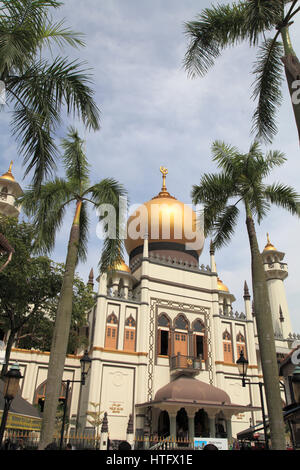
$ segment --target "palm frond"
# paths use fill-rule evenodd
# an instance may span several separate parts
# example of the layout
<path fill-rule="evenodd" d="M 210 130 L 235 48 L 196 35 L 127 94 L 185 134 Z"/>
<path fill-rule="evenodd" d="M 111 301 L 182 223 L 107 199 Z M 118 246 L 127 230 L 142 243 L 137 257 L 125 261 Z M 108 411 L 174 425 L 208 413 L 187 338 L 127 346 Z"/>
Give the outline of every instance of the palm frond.
<path fill-rule="evenodd" d="M 284 153 L 277 150 L 273 150 L 275 151 L 268 151 L 264 159 L 264 162 L 261 169 L 261 175 L 265 177 L 268 176 L 273 169 L 280 166 L 287 161 L 287 159 L 284 154 Z"/>
<path fill-rule="evenodd" d="M 89 180 L 89 165 L 85 154 L 83 149 L 84 141 L 80 138 L 78 133 L 74 127 L 70 127 L 68 133 L 67 138 L 63 139 L 61 145 L 64 150 L 63 160 L 64 162 L 65 172 L 68 180 L 73 182 L 78 188 L 79 195 L 81 194 Z"/>
<path fill-rule="evenodd" d="M 76 61 L 68 62 L 68 59 L 56 58 L 50 66 L 46 61 L 39 61 L 28 68 L 24 74 L 18 77 L 12 77 L 10 81 L 10 86 L 17 96 L 27 97 L 27 102 L 29 102 L 36 108 L 37 106 L 47 114 L 54 109 L 57 114 L 61 111 L 62 106 L 66 105 L 68 114 L 72 114 L 81 118 L 86 126 L 95 130 L 99 128 L 99 110 L 93 98 L 94 92 L 90 87 L 91 77 L 86 69 L 83 68 L 83 64 Z"/>
<path fill-rule="evenodd" d="M 231 205 L 226 207 L 221 211 L 219 213 L 216 219 L 213 229 L 214 236 L 213 241 L 213 245 L 217 250 L 225 246 L 229 243 L 231 238 L 234 233 L 238 218 L 239 214 L 239 208 L 235 205 Z"/>
<path fill-rule="evenodd" d="M 276 183 L 269 185 L 265 188 L 265 195 L 266 199 L 277 206 L 282 208 L 288 210 L 291 214 L 300 216 L 300 212 L 299 208 L 300 198 L 299 194 L 291 187 L 280 183 Z"/>
<path fill-rule="evenodd" d="M 51 42 L 53 42 L 61 48 L 62 48 L 66 45 L 77 48 L 85 46 L 83 39 L 83 34 L 75 32 L 66 27 L 64 20 L 54 23 L 49 21 L 45 22 L 40 29 L 39 34 L 39 40 L 41 44 L 45 44 L 51 48 Z"/>
<path fill-rule="evenodd" d="M 29 188 L 18 201 L 22 205 L 22 209 L 27 216 L 31 217 L 33 225 L 37 228 L 37 234 L 35 242 L 35 250 L 39 253 L 47 254 L 53 249 L 55 241 L 56 232 L 61 226 L 64 214 L 66 209 L 66 205 L 74 199 L 72 189 L 70 185 L 62 179 L 56 178 L 55 180 L 42 185 L 39 193 L 37 194 L 35 187 Z"/>
<path fill-rule="evenodd" d="M 259 42 L 260 37 L 263 32 L 272 30 L 279 22 L 283 20 L 284 12 L 282 2 L 278 1 L 260 0 L 248 0 L 246 4 L 246 8 L 245 12 L 250 43 L 251 45 L 255 45 Z"/>
<path fill-rule="evenodd" d="M 257 139 L 270 143 L 277 132 L 277 127 L 275 119 L 276 111 L 282 100 L 282 96 L 281 87 L 283 79 L 283 70 L 281 58 L 284 54 L 282 44 L 278 42 L 268 39 L 262 43 L 259 49 L 258 55 L 253 72 L 257 76 L 252 86 L 254 86 L 252 97 L 254 101 L 259 100 L 253 118 L 252 132 L 256 134 Z"/>
<path fill-rule="evenodd" d="M 124 218 L 125 214 L 120 210 L 123 205 L 121 200 L 123 197 L 126 201 L 127 193 L 122 185 L 112 178 L 107 178 L 90 188 L 87 192 L 90 196 L 96 207 L 99 208 L 102 206 L 103 211 L 99 213 L 99 219 L 101 223 L 107 213 L 106 208 L 112 209 L 111 210 L 109 215 L 114 219 L 109 221 L 111 226 L 103 226 L 104 238 L 102 255 L 99 263 L 101 272 L 104 272 L 113 267 L 123 256 L 123 241 L 120 236 L 120 230 L 125 222 Z"/>
<path fill-rule="evenodd" d="M 50 175 L 56 166 L 55 162 L 57 155 L 57 149 L 51 133 L 49 131 L 49 123 L 43 119 L 40 115 L 28 108 L 21 107 L 21 108 L 13 112 L 12 131 L 18 140 L 20 152 L 24 157 L 24 164 L 28 164 L 25 171 L 25 176 L 34 168 L 34 173 L 32 181 L 38 191 L 43 180 Z"/>
<path fill-rule="evenodd" d="M 221 141 L 215 141 L 212 146 L 212 160 L 217 162 L 219 168 L 222 168 L 227 175 L 232 175 L 235 171 L 235 163 L 238 156 L 239 158 L 239 153 L 237 148 L 229 145 Z"/>
<path fill-rule="evenodd" d="M 215 59 L 219 57 L 221 52 L 225 47 L 234 45 L 244 40 L 247 36 L 247 32 L 245 28 L 245 4 L 243 3 L 234 3 L 231 5 L 217 5 L 203 10 L 202 14 L 197 17 L 195 21 L 192 21 L 185 24 L 185 32 L 190 42 L 185 56 L 184 65 L 190 76 L 194 77 L 197 75 L 203 76 L 213 66 Z"/>
<path fill-rule="evenodd" d="M 204 174 L 201 178 L 199 185 L 194 185 L 192 189 L 192 199 L 194 204 L 204 204 L 212 202 L 215 204 L 226 204 L 229 198 L 234 195 L 234 185 L 231 178 L 225 173 L 221 173 L 219 174 Z"/>
<path fill-rule="evenodd" d="M 270 204 L 268 200 L 266 200 L 265 193 L 265 187 L 261 179 L 258 177 L 255 181 L 251 181 L 251 185 L 250 183 L 245 198 L 247 201 L 252 214 L 256 217 L 259 225 L 265 216 L 266 216 L 270 209 Z"/>
<path fill-rule="evenodd" d="M 80 234 L 79 235 L 78 257 L 78 260 L 85 262 L 87 258 L 87 248 L 89 229 L 89 220 L 87 204 L 86 202 L 83 202 L 81 208 L 80 216 L 79 229 Z"/>

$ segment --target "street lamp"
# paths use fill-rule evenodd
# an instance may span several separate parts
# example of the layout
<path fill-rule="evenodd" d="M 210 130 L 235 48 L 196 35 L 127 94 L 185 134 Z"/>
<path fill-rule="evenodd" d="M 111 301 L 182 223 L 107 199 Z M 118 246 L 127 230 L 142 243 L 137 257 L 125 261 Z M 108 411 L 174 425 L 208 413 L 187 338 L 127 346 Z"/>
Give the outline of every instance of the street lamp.
<path fill-rule="evenodd" d="M 296 366 L 293 373 L 292 378 L 292 384 L 295 402 L 298 404 L 300 404 L 300 366 Z"/>
<path fill-rule="evenodd" d="M 86 377 L 87 376 L 91 366 L 91 360 L 88 354 L 87 350 L 85 350 L 85 352 L 83 356 L 80 360 L 81 368 L 81 381 L 82 385 L 85 385 L 85 381 Z"/>
<path fill-rule="evenodd" d="M 3 412 L 0 429 L 0 448 L 2 445 L 2 443 L 5 429 L 9 410 L 13 400 L 16 396 L 18 392 L 19 388 L 19 382 L 22 377 L 20 370 L 19 364 L 16 362 L 4 376 L 4 389 L 3 393 L 5 402 Z"/>
<path fill-rule="evenodd" d="M 239 359 L 236 362 L 236 363 L 238 367 L 239 373 L 242 377 L 242 386 L 244 387 L 246 386 L 246 382 L 245 380 L 247 372 L 248 366 L 248 360 L 244 357 L 244 353 L 243 350 L 241 350 Z"/>
<path fill-rule="evenodd" d="M 83 356 L 80 360 L 81 370 L 81 380 L 70 380 L 62 381 L 67 384 L 66 385 L 66 391 L 64 403 L 64 408 L 62 425 L 61 429 L 60 446 L 60 450 L 62 450 L 64 433 L 66 417 L 67 409 L 68 396 L 69 396 L 70 383 L 80 383 L 81 385 L 85 385 L 86 379 L 86 377 L 90 369 L 91 364 L 91 360 L 88 354 L 87 350 L 85 350 L 85 352 Z"/>
<path fill-rule="evenodd" d="M 247 382 L 249 385 L 258 385 L 259 387 L 262 413 L 264 432 L 266 449 L 268 450 L 269 446 L 267 434 L 266 417 L 265 412 L 263 394 L 263 389 L 264 383 L 262 382 L 249 382 L 251 381 L 246 382 L 246 377 L 248 365 L 248 360 L 244 357 L 244 353 L 243 350 L 241 350 L 239 359 L 236 362 L 240 374 L 242 378 L 242 386 L 245 387 Z"/>

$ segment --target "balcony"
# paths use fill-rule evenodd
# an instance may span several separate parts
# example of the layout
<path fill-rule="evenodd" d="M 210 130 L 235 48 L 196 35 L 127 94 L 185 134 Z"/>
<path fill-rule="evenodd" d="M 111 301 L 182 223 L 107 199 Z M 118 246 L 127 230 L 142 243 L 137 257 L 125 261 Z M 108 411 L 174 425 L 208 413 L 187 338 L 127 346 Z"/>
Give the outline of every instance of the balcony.
<path fill-rule="evenodd" d="M 206 363 L 201 356 L 197 357 L 193 356 L 188 356 L 182 355 L 179 353 L 175 356 L 170 357 L 170 372 L 172 376 L 180 375 L 183 374 L 191 376 L 195 376 L 202 370 L 206 370 Z"/>

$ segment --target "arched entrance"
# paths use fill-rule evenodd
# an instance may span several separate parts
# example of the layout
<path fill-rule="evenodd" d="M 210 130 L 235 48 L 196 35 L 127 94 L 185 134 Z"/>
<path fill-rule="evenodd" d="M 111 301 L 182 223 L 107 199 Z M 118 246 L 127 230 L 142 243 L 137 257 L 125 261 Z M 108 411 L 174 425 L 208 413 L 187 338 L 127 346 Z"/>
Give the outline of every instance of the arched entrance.
<path fill-rule="evenodd" d="M 187 440 L 189 436 L 188 435 L 188 417 L 185 409 L 181 408 L 178 412 L 176 418 L 176 436 L 178 440 Z"/>
<path fill-rule="evenodd" d="M 159 416 L 158 421 L 158 437 L 166 437 L 170 435 L 170 423 L 169 416 L 167 411 L 162 411 Z"/>
<path fill-rule="evenodd" d="M 195 437 L 209 437 L 210 435 L 209 426 L 209 422 L 207 413 L 202 409 L 201 409 L 196 412 L 194 420 L 195 424 Z"/>

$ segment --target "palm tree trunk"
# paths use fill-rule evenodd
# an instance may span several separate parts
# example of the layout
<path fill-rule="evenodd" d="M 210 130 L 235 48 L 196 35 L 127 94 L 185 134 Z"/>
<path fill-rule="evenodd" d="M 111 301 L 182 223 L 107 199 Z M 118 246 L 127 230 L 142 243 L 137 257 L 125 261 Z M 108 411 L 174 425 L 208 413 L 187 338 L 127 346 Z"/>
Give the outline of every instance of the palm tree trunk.
<path fill-rule="evenodd" d="M 271 436 L 272 450 L 285 450 L 285 429 L 283 419 L 282 402 L 280 393 L 278 369 L 276 354 L 274 334 L 272 318 L 266 279 L 263 263 L 257 240 L 254 222 L 248 210 L 246 221 L 251 253 L 252 282 L 253 286 L 254 306 L 256 318 L 259 346 L 264 382 Z"/>
<path fill-rule="evenodd" d="M 300 144 L 300 98 L 299 94 L 300 74 L 300 63 L 294 50 L 290 38 L 288 25 L 281 30 L 281 34 L 283 41 L 285 53 L 285 57 L 281 58 L 284 64 L 286 77 L 289 90 L 292 102 L 298 134 Z"/>
<path fill-rule="evenodd" d="M 44 449 L 46 445 L 52 442 L 55 429 L 55 425 L 58 402 L 61 389 L 64 367 L 68 344 L 72 310 L 73 288 L 74 277 L 78 254 L 79 230 L 79 221 L 82 202 L 78 200 L 75 216 L 70 234 L 67 256 L 65 270 L 61 292 L 57 310 L 55 325 L 53 335 L 49 362 L 46 391 L 41 434 L 39 449 Z"/>
<path fill-rule="evenodd" d="M 5 361 L 2 368 L 0 378 L 4 378 L 4 377 L 8 370 L 10 357 L 11 353 L 12 347 L 15 341 L 17 330 L 11 330 L 9 336 L 6 346 L 5 359 Z"/>

